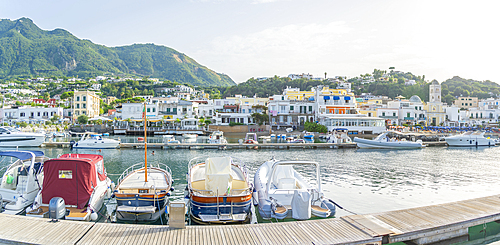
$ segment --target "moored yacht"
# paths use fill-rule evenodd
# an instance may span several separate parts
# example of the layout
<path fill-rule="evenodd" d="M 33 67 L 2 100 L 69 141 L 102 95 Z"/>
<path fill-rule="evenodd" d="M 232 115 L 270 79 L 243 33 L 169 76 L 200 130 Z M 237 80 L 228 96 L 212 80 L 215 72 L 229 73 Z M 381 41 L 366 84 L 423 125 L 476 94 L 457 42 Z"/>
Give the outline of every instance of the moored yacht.
<path fill-rule="evenodd" d="M 43 164 L 48 158 L 40 151 L 0 151 L 0 157 L 4 157 L 18 158 L 13 163 L 4 167 L 0 172 L 5 171 L 3 175 L 0 187 L 0 195 L 3 199 L 1 203 L 0 210 L 3 207 L 5 213 L 12 214 L 19 214 L 28 206 L 32 204 L 43 183 L 44 177 Z"/>
<path fill-rule="evenodd" d="M 4 126 L 0 126 L 0 147 L 37 147 L 41 145 L 45 140 L 45 133 L 40 133 L 22 132 L 12 127 Z"/>
<path fill-rule="evenodd" d="M 495 140 L 488 138 L 484 137 L 485 132 L 478 131 L 474 132 L 470 131 L 466 132 L 459 135 L 449 136 L 444 138 L 448 145 L 454 147 L 466 147 L 487 146 L 495 146 L 496 144 Z"/>
<path fill-rule="evenodd" d="M 90 132 L 87 132 L 83 134 L 81 138 L 78 142 L 73 142 L 75 141 L 70 142 L 70 146 L 75 149 L 113 149 L 118 147 L 120 143 L 120 141 L 115 139 L 103 138 L 101 134 L 94 133 Z"/>
<path fill-rule="evenodd" d="M 227 144 L 227 140 L 226 139 L 223 135 L 223 132 L 221 131 L 214 131 L 209 137 L 208 143 L 209 142 L 211 144 Z"/>
<path fill-rule="evenodd" d="M 422 140 L 417 140 L 416 142 L 410 141 L 405 140 L 407 139 L 399 140 L 394 138 L 390 138 L 387 134 L 391 131 L 387 131 L 379 135 L 374 139 L 372 140 L 355 137 L 354 141 L 359 148 L 370 148 L 393 149 L 416 149 L 426 147 Z"/>

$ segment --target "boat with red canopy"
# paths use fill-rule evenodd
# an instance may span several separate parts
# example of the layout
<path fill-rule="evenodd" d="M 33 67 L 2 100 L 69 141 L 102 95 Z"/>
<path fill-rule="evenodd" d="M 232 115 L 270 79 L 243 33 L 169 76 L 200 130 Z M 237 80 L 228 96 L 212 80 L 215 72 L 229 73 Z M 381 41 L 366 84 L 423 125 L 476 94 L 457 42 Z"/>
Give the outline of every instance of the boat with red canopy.
<path fill-rule="evenodd" d="M 64 199 L 66 210 L 70 210 L 65 218 L 71 220 L 96 220 L 98 217 L 97 213 L 102 207 L 105 199 L 111 197 L 112 187 L 112 182 L 107 176 L 102 156 L 94 154 L 66 154 L 54 159 L 48 160 L 44 163 L 45 178 L 42 189 L 38 194 L 32 207 L 27 209 L 27 216 L 48 217 L 48 208 L 50 200 L 55 197 L 60 197 Z"/>

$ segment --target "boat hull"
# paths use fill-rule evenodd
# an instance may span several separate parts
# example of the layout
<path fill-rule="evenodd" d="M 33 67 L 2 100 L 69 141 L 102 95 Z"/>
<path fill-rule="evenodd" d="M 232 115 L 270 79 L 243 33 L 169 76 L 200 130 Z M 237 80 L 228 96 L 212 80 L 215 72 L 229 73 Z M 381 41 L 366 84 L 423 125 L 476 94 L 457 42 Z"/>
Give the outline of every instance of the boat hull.
<path fill-rule="evenodd" d="M 486 146 L 495 146 L 496 144 L 494 140 L 485 138 L 474 138 L 447 137 L 445 140 L 449 146 L 454 147 L 467 147 Z"/>
<path fill-rule="evenodd" d="M 217 223 L 221 224 L 238 223 L 244 223 L 249 221 L 250 217 L 252 200 L 251 201 L 252 195 L 250 194 L 244 196 L 240 196 L 208 197 L 192 196 L 190 200 L 190 218 L 197 223 L 202 224 Z"/>
<path fill-rule="evenodd" d="M 356 137 L 355 136 L 354 141 L 360 149 L 361 148 L 370 148 L 391 149 L 417 149 L 425 147 L 426 146 L 422 143 L 418 142 L 404 141 L 386 141 L 388 142 L 364 139 Z"/>
<path fill-rule="evenodd" d="M 155 196 L 154 194 L 123 194 L 115 193 L 118 208 L 116 212 L 117 218 L 124 221 L 153 221 L 157 220 L 164 211 L 169 199 L 166 193 L 159 194 Z M 141 210 L 140 206 L 141 207 L 154 207 L 154 212 Z"/>
<path fill-rule="evenodd" d="M 12 134 L 14 135 L 5 136 L 5 137 L 1 136 L 0 139 L 0 147 L 37 147 L 44 143 L 45 139 L 45 135 L 41 134 L 25 135 L 20 135 Z"/>

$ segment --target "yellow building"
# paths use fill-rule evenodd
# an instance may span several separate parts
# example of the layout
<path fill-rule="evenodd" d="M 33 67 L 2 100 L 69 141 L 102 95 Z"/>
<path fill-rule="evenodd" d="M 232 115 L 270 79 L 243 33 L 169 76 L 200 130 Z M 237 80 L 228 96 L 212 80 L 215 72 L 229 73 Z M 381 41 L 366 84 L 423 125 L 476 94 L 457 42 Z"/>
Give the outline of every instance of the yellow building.
<path fill-rule="evenodd" d="M 310 97 L 314 97 L 316 92 L 314 91 L 301 91 L 297 88 L 288 88 L 284 90 L 284 94 L 288 99 L 289 100 L 306 100 L 310 98 Z M 318 92 L 320 96 L 346 95 L 351 94 L 344 89 L 330 89 L 329 87 L 325 86 L 326 87 L 322 87 L 322 90 Z M 351 95 L 354 96 L 354 94 Z"/>
<path fill-rule="evenodd" d="M 75 91 L 73 99 L 73 117 L 76 118 L 81 115 L 87 115 L 88 118 L 98 117 L 100 113 L 100 97 L 93 91 Z"/>

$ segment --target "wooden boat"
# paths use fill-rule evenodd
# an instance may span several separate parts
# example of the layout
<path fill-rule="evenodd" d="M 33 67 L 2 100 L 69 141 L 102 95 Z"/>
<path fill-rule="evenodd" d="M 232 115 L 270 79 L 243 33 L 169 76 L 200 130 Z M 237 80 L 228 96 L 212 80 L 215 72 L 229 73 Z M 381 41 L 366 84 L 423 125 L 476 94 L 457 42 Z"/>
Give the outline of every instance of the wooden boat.
<path fill-rule="evenodd" d="M 117 202 L 116 215 L 116 219 L 124 221 L 131 221 L 152 222 L 158 220 L 165 211 L 166 204 L 168 206 L 170 193 L 173 189 L 172 185 L 173 181 L 171 171 L 169 167 L 163 164 L 158 164 L 154 167 L 147 165 L 147 126 L 145 112 L 143 114 L 145 129 L 144 133 L 145 159 L 144 163 L 138 163 L 126 169 L 118 179 L 118 185 L 114 193 Z M 144 103 L 144 108 L 147 106 Z"/>
<path fill-rule="evenodd" d="M 102 156 L 94 154 L 66 154 L 56 158 L 45 161 L 44 166 L 44 171 L 45 175 L 44 179 L 43 188 L 38 194 L 32 206 L 26 209 L 26 215 L 31 216 L 48 218 L 49 214 L 49 203 L 52 198 L 57 197 L 63 198 L 65 203 L 66 208 L 69 212 L 64 219 L 71 220 L 78 220 L 82 221 L 97 220 L 99 211 L 103 206 L 105 199 L 110 198 L 112 191 L 112 182 L 107 176 Z"/>
<path fill-rule="evenodd" d="M 4 213 L 11 214 L 18 214 L 24 211 L 26 207 L 32 204 L 43 183 L 44 174 L 43 167 L 44 162 L 49 159 L 40 151 L 0 151 L 0 157 L 8 157 L 17 158 L 17 160 L 1 169 L 0 168 L 0 173 L 4 171 L 0 187 L 0 199 L 2 199 L 0 203 L 0 210 L 4 207 Z"/>
<path fill-rule="evenodd" d="M 249 221 L 251 216 L 250 210 L 251 206 L 252 191 L 252 187 L 248 181 L 247 170 L 237 161 L 230 157 L 198 157 L 190 160 L 187 180 L 188 180 L 189 211 L 191 219 L 196 223 L 207 224 L 211 224 L 244 223 Z"/>

